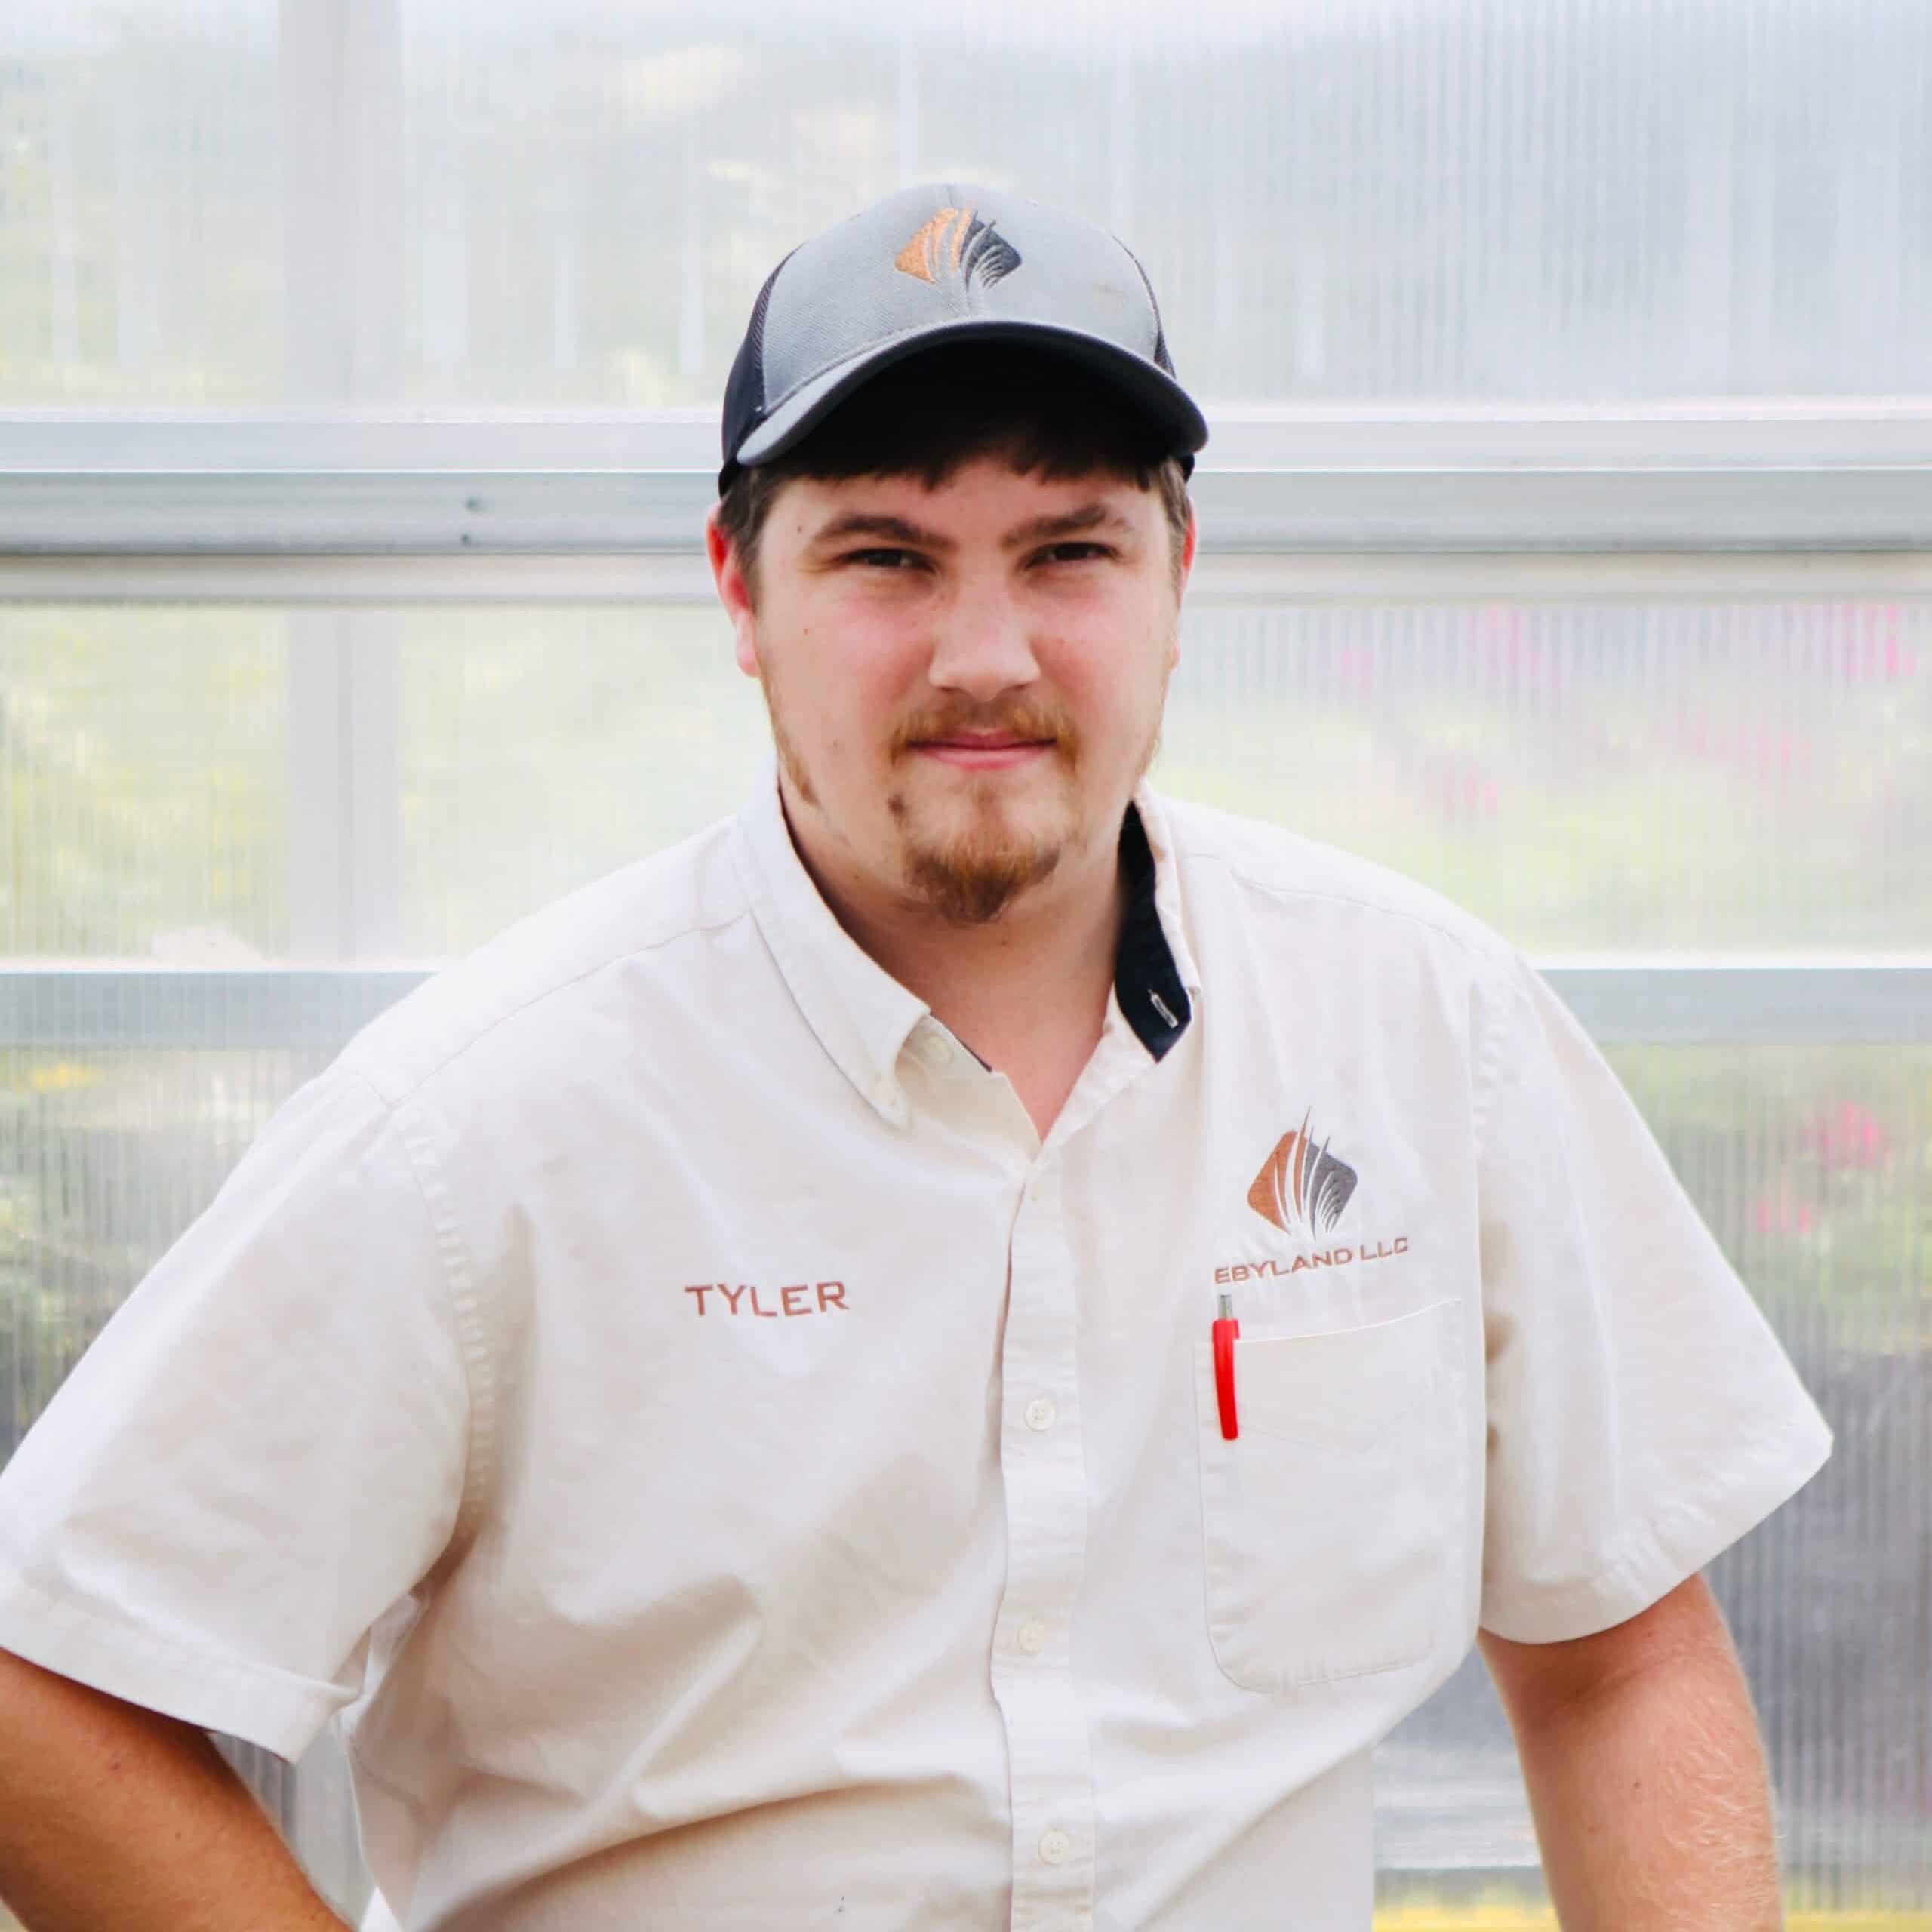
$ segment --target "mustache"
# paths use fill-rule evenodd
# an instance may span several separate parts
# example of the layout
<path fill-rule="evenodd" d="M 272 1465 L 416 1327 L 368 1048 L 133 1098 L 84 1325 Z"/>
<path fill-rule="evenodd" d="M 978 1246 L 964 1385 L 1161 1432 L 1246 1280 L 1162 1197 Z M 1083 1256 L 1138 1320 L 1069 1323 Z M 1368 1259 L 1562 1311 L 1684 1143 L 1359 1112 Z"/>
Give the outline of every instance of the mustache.
<path fill-rule="evenodd" d="M 1071 715 L 1060 707 L 1034 700 L 1019 700 L 992 709 L 955 704 L 916 714 L 903 722 L 893 733 L 889 749 L 894 760 L 907 754 L 915 745 L 962 734 L 1006 734 L 1026 740 L 1054 740 L 1069 756 L 1077 755 L 1080 746 L 1079 733 Z"/>

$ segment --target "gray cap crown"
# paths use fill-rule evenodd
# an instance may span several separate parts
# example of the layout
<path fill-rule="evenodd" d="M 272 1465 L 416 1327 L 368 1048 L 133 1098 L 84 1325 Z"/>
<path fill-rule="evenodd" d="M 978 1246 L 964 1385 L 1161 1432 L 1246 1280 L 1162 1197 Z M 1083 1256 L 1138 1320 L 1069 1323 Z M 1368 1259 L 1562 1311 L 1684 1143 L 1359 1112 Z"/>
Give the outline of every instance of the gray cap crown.
<path fill-rule="evenodd" d="M 725 396 L 721 491 L 738 467 L 766 460 L 794 445 L 838 402 L 892 362 L 945 340 L 1021 340 L 1071 357 L 1121 390 L 1124 401 L 1150 419 L 1189 469 L 1208 432 L 1199 410 L 1175 380 L 1153 291 L 1137 258 L 1117 238 L 1081 219 L 1016 196 L 958 183 L 910 187 L 889 196 L 792 250 L 767 281 L 732 370 Z"/>

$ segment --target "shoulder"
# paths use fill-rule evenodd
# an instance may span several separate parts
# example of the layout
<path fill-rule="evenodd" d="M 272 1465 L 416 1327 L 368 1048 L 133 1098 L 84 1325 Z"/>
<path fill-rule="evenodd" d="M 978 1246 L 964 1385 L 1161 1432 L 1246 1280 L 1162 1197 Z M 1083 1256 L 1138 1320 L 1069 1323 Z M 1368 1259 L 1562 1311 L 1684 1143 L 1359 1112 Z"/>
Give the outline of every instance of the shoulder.
<path fill-rule="evenodd" d="M 749 918 L 749 904 L 731 853 L 734 823 L 727 818 L 678 844 L 589 881 L 516 921 L 465 957 L 432 974 L 357 1033 L 338 1059 L 343 1070 L 358 1074 L 389 1101 L 396 1102 L 456 1063 L 519 1054 L 534 1028 L 568 1029 L 589 1008 L 601 1006 L 601 992 L 611 977 L 632 967 L 664 977 L 702 977 L 706 942 Z"/>
<path fill-rule="evenodd" d="M 1164 817 L 1188 906 L 1204 913 L 1222 906 L 1250 926 L 1293 922 L 1303 940 L 1325 938 L 1352 950 L 1425 947 L 1460 959 L 1481 977 L 1512 974 L 1518 955 L 1508 939 L 1430 887 L 1379 863 L 1278 826 L 1204 805 L 1160 796 L 1156 801 Z"/>

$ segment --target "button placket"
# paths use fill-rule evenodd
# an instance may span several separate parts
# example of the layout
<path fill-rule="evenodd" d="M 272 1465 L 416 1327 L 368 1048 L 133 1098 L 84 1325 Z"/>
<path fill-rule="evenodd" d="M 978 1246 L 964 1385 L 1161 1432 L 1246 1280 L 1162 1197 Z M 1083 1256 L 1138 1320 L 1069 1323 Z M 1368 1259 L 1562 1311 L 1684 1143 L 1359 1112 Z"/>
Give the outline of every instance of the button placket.
<path fill-rule="evenodd" d="M 1012 1817 L 1014 1926 L 1088 1922 L 1093 1908 L 1093 1796 L 1086 1725 L 1074 1685 L 1066 1632 L 1084 1563 L 1088 1493 L 1077 1399 L 1075 1265 L 1069 1250 L 1061 1203 L 1060 1163 L 1050 1156 L 1027 1174 L 1013 1231 L 1002 1369 L 1001 1464 L 1008 1516 L 1008 1572 L 992 1663 L 992 1687 L 1006 1724 Z"/>

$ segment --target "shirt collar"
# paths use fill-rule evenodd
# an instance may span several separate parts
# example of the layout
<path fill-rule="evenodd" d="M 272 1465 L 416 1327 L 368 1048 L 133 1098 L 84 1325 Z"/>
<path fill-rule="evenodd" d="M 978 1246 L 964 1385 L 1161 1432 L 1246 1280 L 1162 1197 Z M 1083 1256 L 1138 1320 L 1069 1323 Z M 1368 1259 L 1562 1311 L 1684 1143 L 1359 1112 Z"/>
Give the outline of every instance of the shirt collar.
<path fill-rule="evenodd" d="M 735 857 L 761 931 L 801 1013 L 823 1047 L 869 1103 L 894 1126 L 906 1125 L 910 1112 L 896 1069 L 909 1035 L 931 1009 L 888 973 L 846 933 L 823 899 L 794 847 L 780 799 L 776 756 L 768 755 L 751 798 L 737 816 Z M 1115 995 L 1128 1025 L 1157 1061 L 1182 1036 L 1190 1021 L 1199 977 L 1186 938 L 1180 882 L 1164 812 L 1144 783 L 1134 794 L 1123 823 L 1120 853 L 1129 885 L 1129 902 L 1116 958 Z"/>

